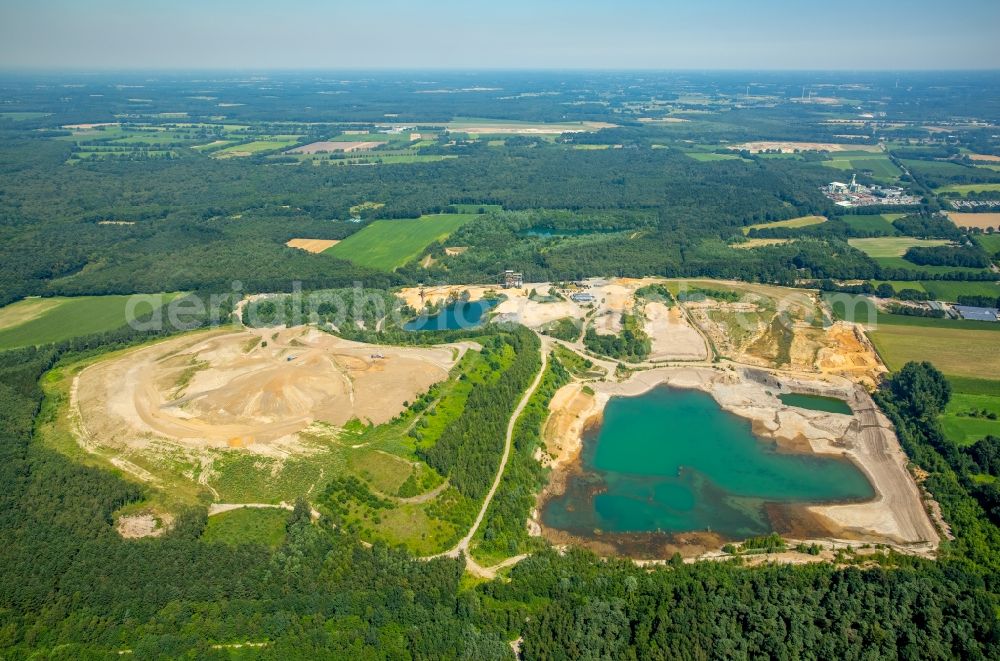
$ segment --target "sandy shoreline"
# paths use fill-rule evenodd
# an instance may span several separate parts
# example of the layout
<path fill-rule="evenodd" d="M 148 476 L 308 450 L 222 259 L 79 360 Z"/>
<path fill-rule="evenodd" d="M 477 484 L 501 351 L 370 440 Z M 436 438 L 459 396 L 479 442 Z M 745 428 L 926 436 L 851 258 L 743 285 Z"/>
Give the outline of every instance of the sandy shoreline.
<path fill-rule="evenodd" d="M 664 553 L 699 556 L 719 548 L 724 540 L 717 535 L 695 532 L 669 536 L 648 534 L 604 535 L 584 539 L 542 525 L 538 515 L 547 500 L 564 492 L 567 480 L 582 470 L 579 462 L 585 430 L 600 423 L 606 403 L 614 396 L 638 396 L 662 385 L 700 390 L 713 396 L 722 409 L 749 420 L 756 436 L 776 442 L 783 451 L 824 455 L 849 460 L 861 470 L 875 491 L 875 498 L 862 502 L 791 506 L 768 514 L 781 534 L 803 540 L 850 544 L 876 543 L 889 545 L 904 552 L 927 555 L 935 550 L 940 539 L 926 511 L 920 491 L 907 469 L 907 462 L 888 420 L 882 415 L 864 389 L 843 378 L 793 376 L 762 369 L 727 366 L 661 367 L 639 372 L 624 382 L 571 383 L 556 393 L 550 405 L 551 417 L 545 428 L 548 465 L 553 468 L 548 485 L 539 496 L 533 527 L 553 543 L 585 545 L 600 553 L 619 554 L 652 553 L 661 559 Z M 854 416 L 805 410 L 784 405 L 776 394 L 793 391 L 840 397 L 850 403 Z"/>

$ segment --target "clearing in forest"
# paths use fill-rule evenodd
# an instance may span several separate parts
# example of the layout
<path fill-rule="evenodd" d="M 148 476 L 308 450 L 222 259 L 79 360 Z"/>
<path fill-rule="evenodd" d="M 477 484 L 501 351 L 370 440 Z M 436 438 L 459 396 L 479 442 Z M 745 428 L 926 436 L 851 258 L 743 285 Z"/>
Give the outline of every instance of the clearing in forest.
<path fill-rule="evenodd" d="M 375 221 L 331 248 L 326 252 L 336 257 L 349 260 L 358 265 L 389 271 L 393 270 L 420 256 L 426 247 L 433 243 L 442 241 L 464 224 L 476 218 L 477 214 L 439 214 L 425 216 L 415 219 L 385 219 Z"/>
<path fill-rule="evenodd" d="M 809 215 L 781 221 L 754 224 L 743 228 L 744 235 L 748 234 L 751 230 L 756 229 L 781 228 L 799 228 L 823 223 L 827 221 L 827 217 L 815 215 Z"/>
<path fill-rule="evenodd" d="M 288 241 L 285 245 L 289 247 L 303 250 L 312 253 L 320 253 L 339 243 L 339 240 L 316 239 L 296 238 Z"/>
<path fill-rule="evenodd" d="M 896 257 L 902 257 L 910 247 L 928 247 L 945 245 L 949 242 L 945 240 L 917 239 L 909 237 L 878 237 L 874 238 L 859 238 L 849 239 L 848 243 L 853 247 L 865 253 L 874 259 Z"/>
<path fill-rule="evenodd" d="M 753 238 L 740 243 L 731 244 L 731 247 L 738 249 L 748 249 L 786 244 L 792 241 L 791 239 L 775 238 Z"/>

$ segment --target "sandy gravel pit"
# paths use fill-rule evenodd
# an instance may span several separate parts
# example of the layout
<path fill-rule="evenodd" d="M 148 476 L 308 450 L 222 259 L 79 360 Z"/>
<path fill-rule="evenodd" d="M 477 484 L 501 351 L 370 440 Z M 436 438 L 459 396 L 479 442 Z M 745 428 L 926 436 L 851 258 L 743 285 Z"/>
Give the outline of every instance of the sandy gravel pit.
<path fill-rule="evenodd" d="M 294 448 L 298 432 L 317 421 L 339 426 L 354 418 L 378 424 L 390 420 L 404 409 L 404 403 L 444 378 L 468 344 L 422 348 L 373 346 L 347 341 L 312 328 L 300 327 L 289 329 L 259 329 L 186 335 L 128 352 L 85 368 L 75 379 L 73 394 L 84 441 L 114 448 L 140 448 L 151 441 L 164 440 L 193 448 L 242 447 L 268 455 L 272 446 L 281 446 L 284 452 Z"/>
<path fill-rule="evenodd" d="M 661 385 L 697 389 L 710 394 L 724 410 L 749 420 L 760 439 L 775 442 L 785 451 L 844 457 L 852 461 L 865 475 L 875 491 L 875 497 L 867 502 L 805 506 L 805 514 L 814 518 L 829 533 L 820 540 L 845 543 L 884 543 L 909 554 L 932 555 L 940 539 L 925 509 L 924 498 L 907 468 L 907 461 L 889 421 L 879 411 L 865 389 L 841 377 L 809 377 L 762 370 L 693 366 L 689 367 L 663 367 L 635 373 L 625 382 L 588 382 L 589 392 L 576 382 L 561 388 L 548 405 L 551 415 L 543 432 L 549 454 L 541 460 L 553 468 L 547 488 L 539 498 L 539 508 L 546 498 L 562 492 L 569 474 L 579 469 L 584 430 L 591 425 L 599 424 L 606 404 L 614 396 L 636 396 Z M 776 397 L 775 392 L 810 392 L 839 397 L 848 402 L 854 415 L 832 414 L 786 406 Z M 552 539 L 557 542 L 573 541 L 592 547 L 590 540 L 566 538 L 557 534 Z M 699 545 L 679 546 L 684 554 L 701 552 Z M 795 530 L 779 530 L 783 535 L 795 537 Z"/>
<path fill-rule="evenodd" d="M 650 361 L 667 360 L 703 360 L 708 358 L 708 349 L 702 336 L 688 323 L 687 319 L 677 306 L 669 307 L 659 302 L 650 302 L 645 305 L 644 310 L 645 318 L 644 329 L 651 339 Z"/>

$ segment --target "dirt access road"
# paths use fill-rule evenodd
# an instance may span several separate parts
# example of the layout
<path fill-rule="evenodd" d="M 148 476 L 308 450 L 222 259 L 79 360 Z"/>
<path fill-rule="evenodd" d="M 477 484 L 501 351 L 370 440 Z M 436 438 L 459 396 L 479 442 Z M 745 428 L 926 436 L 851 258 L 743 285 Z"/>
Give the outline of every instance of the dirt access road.
<path fill-rule="evenodd" d="M 497 570 L 517 563 L 526 556 L 516 556 L 505 560 L 495 567 L 483 567 L 476 563 L 469 552 L 469 545 L 482 522 L 500 483 L 510 455 L 513 433 L 516 422 L 540 384 L 547 366 L 549 348 L 545 338 L 542 338 L 541 355 L 541 366 L 535 378 L 512 413 L 508 423 L 502 457 L 492 485 L 485 498 L 476 519 L 465 536 L 452 549 L 422 559 L 428 560 L 441 557 L 457 558 L 464 553 L 468 572 L 483 578 L 494 578 Z"/>

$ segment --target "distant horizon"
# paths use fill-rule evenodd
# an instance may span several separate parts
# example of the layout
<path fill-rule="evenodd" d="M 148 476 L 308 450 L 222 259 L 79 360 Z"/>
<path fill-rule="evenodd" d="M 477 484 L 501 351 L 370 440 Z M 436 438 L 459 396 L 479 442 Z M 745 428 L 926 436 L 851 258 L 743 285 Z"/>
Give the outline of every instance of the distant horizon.
<path fill-rule="evenodd" d="M 470 67 L 435 66 L 415 67 L 386 66 L 382 67 L 219 67 L 137 67 L 133 68 L 121 67 L 94 68 L 90 67 L 31 67 L 7 68 L 0 66 L 0 74 L 78 74 L 82 75 L 125 74 L 188 74 L 200 73 L 238 74 L 295 73 L 524 73 L 584 73 L 588 72 L 607 73 L 765 73 L 772 74 L 845 73 L 874 74 L 929 73 L 1000 73 L 1000 66 L 985 68 L 887 68 L 883 69 L 845 68 L 771 68 L 751 67 L 745 68 L 701 67 Z"/>
<path fill-rule="evenodd" d="M 1000 69 L 1000 44 L 994 35 L 1000 22 L 1000 4 L 994 0 L 953 0 L 945 10 L 930 0 L 843 1 L 837 5 L 778 0 L 712 0 L 697 5 L 677 0 L 507 0 L 504 4 L 482 0 L 429 0 L 419 4 L 402 0 L 362 4 L 313 0 L 215 0 L 209 1 L 37 0 L 0 6 L 0 64 L 12 71 L 91 70 L 400 70 L 631 70 L 888 71 L 975 71 Z"/>

